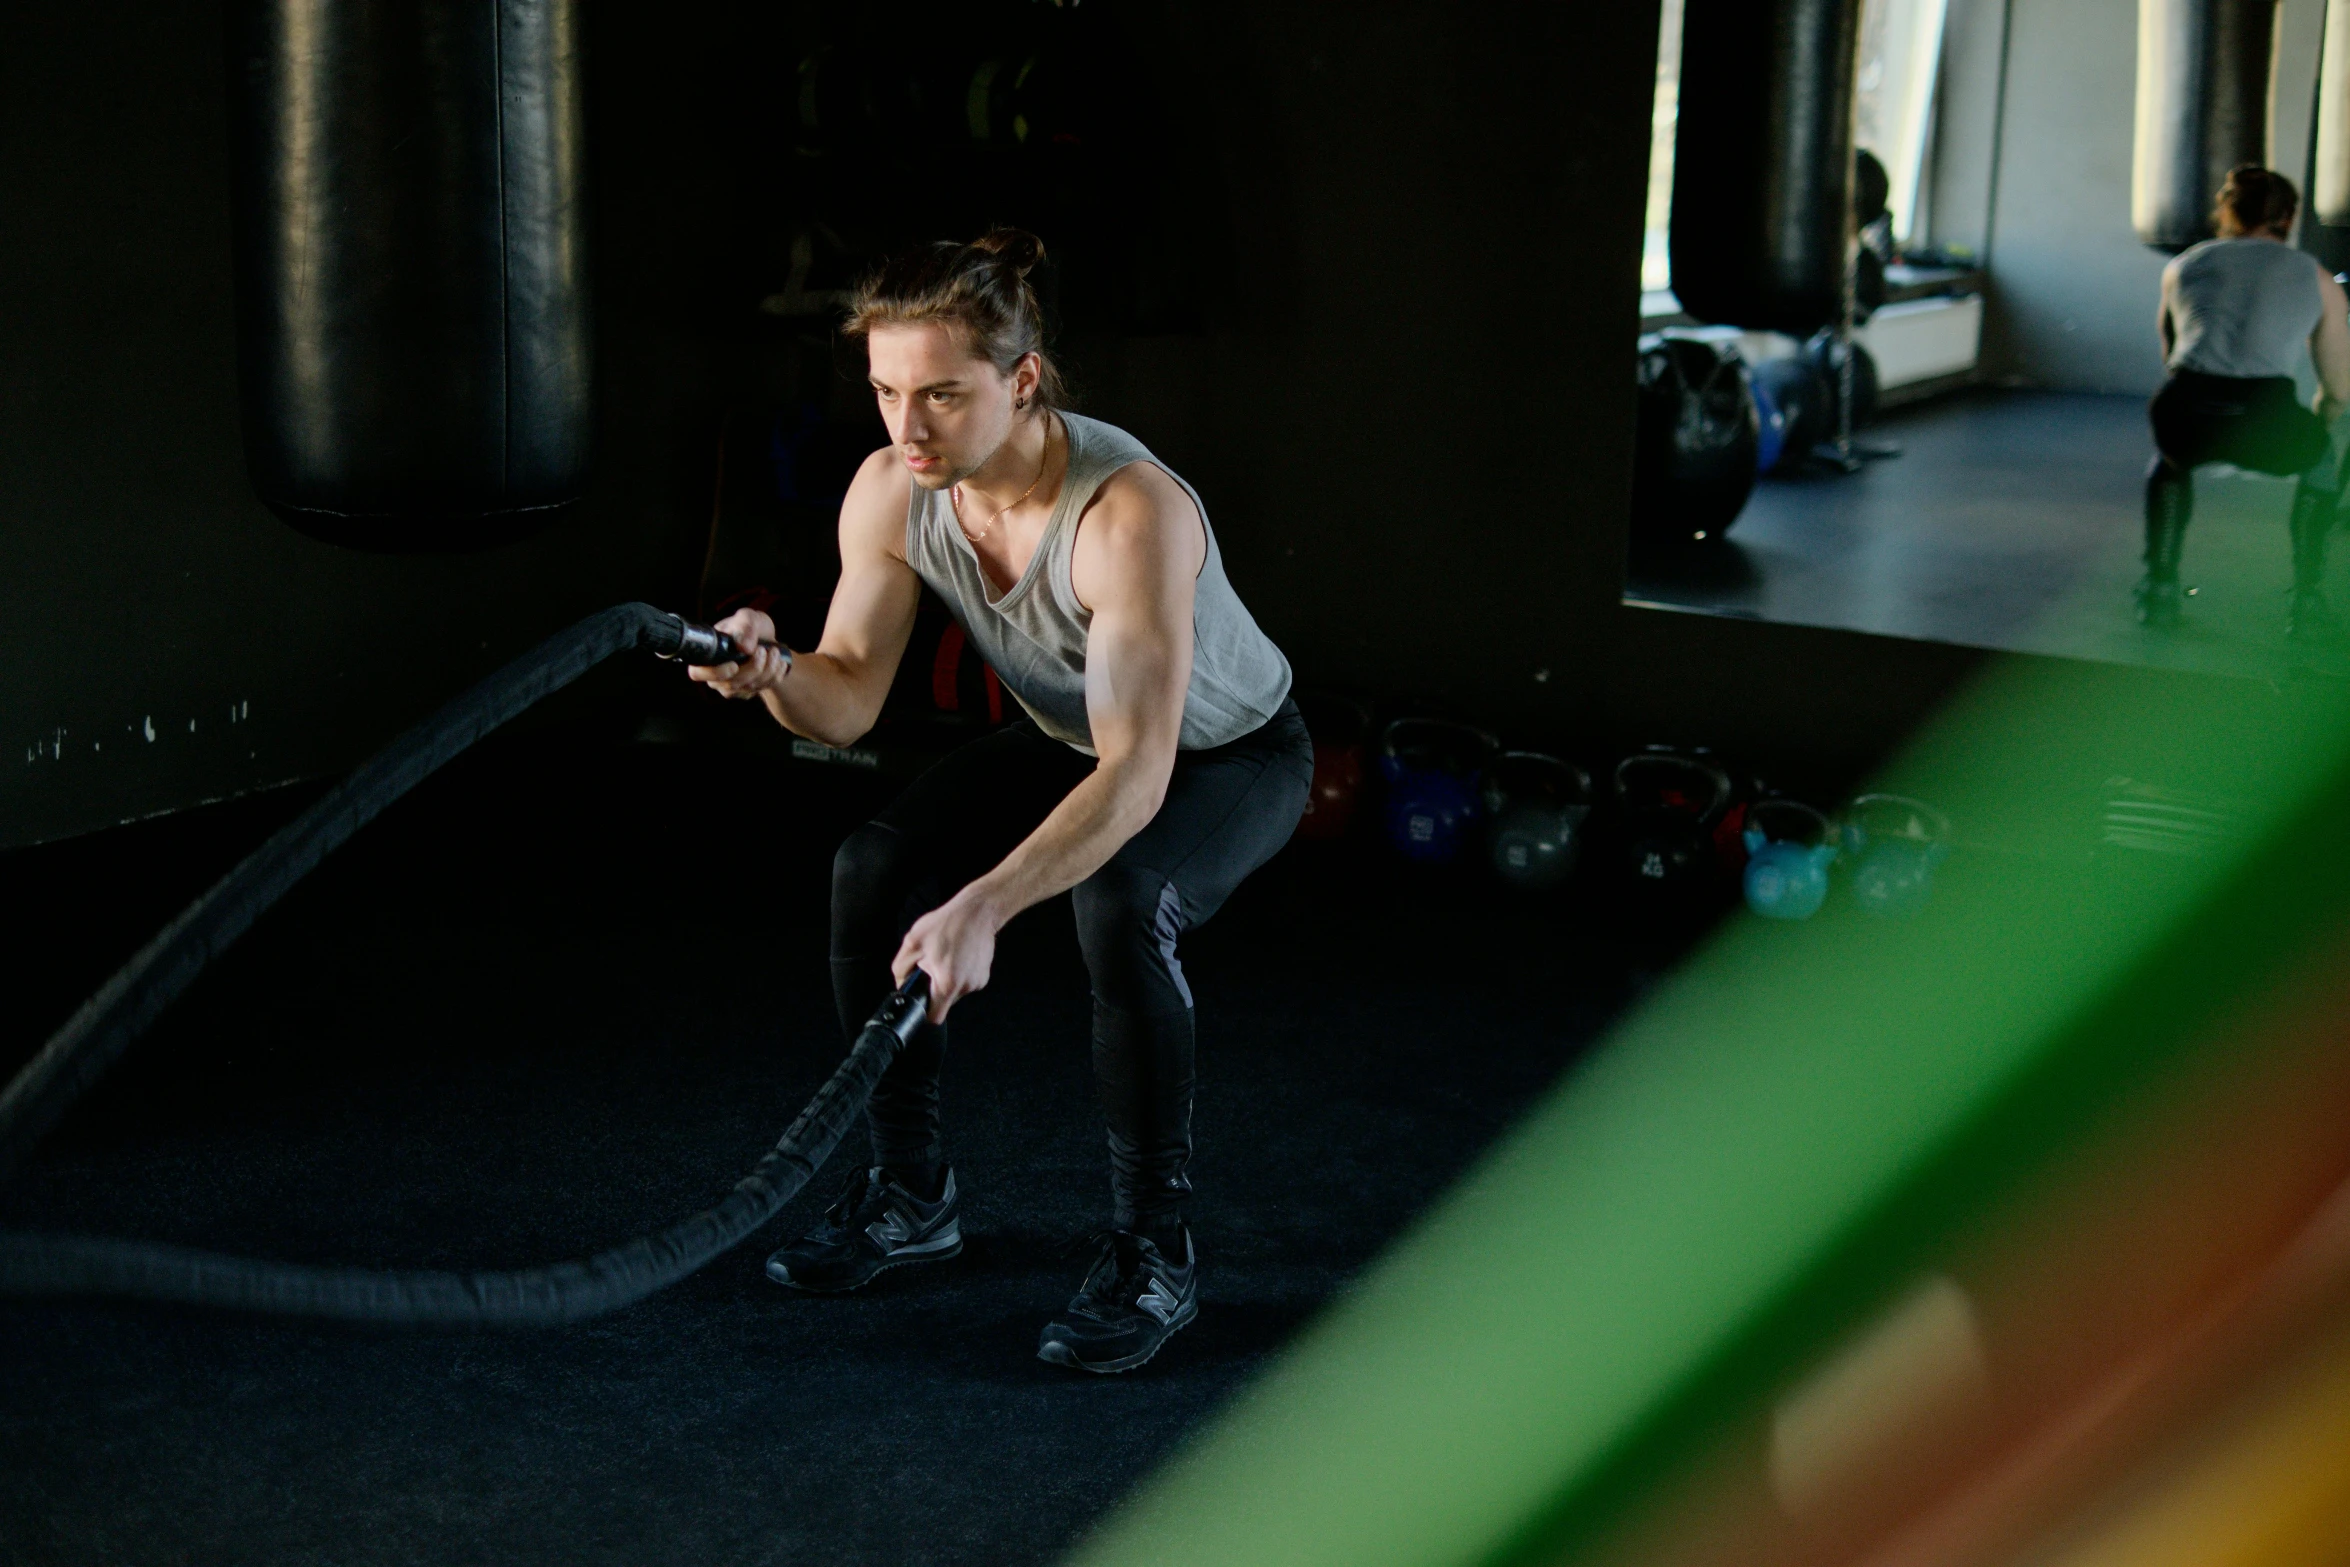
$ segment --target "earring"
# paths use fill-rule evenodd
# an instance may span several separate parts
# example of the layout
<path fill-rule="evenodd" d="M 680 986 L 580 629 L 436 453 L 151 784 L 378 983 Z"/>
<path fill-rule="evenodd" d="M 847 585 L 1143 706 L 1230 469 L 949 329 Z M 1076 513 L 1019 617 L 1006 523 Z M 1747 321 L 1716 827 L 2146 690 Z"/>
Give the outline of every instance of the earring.
<path fill-rule="evenodd" d="M 1024 410 L 1026 402 L 1026 397 L 1015 398 L 1015 410 L 1018 411 Z"/>

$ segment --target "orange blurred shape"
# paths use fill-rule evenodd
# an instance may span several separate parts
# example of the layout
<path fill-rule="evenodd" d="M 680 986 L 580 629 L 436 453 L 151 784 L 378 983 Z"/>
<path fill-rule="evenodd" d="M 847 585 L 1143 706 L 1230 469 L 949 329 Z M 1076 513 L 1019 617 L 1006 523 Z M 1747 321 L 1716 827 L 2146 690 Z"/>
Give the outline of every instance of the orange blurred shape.
<path fill-rule="evenodd" d="M 1776 1388 L 1697 1446 L 1699 1455 L 1637 1504 L 1603 1545 L 1574 1559 L 1626 1567 L 1984 1567 L 2005 1563 L 2350 1563 L 2350 1199 L 2350 943 L 2335 942 L 2103 1115 L 2092 1133 L 1935 1246 L 1907 1285 L 1790 1386 Z M 2146 1553 L 2167 1519 L 2249 1554 Z M 2323 1337 L 2316 1373 L 2245 1414 L 2244 1399 Z M 2316 1554 L 2275 1554 L 2257 1540 L 2332 1540 Z"/>

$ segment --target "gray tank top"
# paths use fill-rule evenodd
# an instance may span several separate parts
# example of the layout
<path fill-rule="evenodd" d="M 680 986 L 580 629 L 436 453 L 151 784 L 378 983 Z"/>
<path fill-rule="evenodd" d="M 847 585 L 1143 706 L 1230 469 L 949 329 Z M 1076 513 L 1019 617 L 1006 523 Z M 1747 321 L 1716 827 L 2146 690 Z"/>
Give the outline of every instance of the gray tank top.
<path fill-rule="evenodd" d="M 2312 256 L 2275 240 L 2239 239 L 2208 240 L 2185 251 L 2177 258 L 2170 303 L 2175 339 L 2167 368 L 2235 378 L 2294 377 L 2323 312 L 2319 265 Z"/>
<path fill-rule="evenodd" d="M 1067 472 L 1047 527 L 1022 577 L 997 598 L 953 514 L 948 493 L 913 487 L 907 523 L 907 561 L 948 606 L 968 637 L 1044 733 L 1093 756 L 1084 685 L 1090 613 L 1080 605 L 1072 587 L 1071 561 L 1080 515 L 1105 479 L 1132 462 L 1151 462 L 1177 479 L 1198 507 L 1206 535 L 1206 557 L 1196 584 L 1193 662 L 1180 733 L 1180 749 L 1201 750 L 1224 744 L 1261 726 L 1277 711 L 1291 687 L 1290 665 L 1245 608 L 1227 578 L 1215 536 L 1197 492 L 1125 431 L 1101 421 L 1063 413 L 1069 448 Z"/>

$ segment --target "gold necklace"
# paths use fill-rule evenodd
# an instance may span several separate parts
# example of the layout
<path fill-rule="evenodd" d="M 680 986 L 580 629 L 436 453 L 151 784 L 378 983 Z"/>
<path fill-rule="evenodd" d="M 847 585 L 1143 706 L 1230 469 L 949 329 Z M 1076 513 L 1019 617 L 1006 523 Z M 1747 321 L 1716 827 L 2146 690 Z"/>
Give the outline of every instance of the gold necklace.
<path fill-rule="evenodd" d="M 1036 490 L 1049 467 L 1051 440 L 1051 428 L 1049 424 L 1037 475 L 1028 488 L 1013 502 L 997 511 L 978 532 L 974 533 L 963 525 L 961 515 L 962 496 L 959 482 L 951 488 L 951 498 L 958 527 L 969 542 L 975 545 L 983 540 L 1001 518 L 1029 498 Z"/>

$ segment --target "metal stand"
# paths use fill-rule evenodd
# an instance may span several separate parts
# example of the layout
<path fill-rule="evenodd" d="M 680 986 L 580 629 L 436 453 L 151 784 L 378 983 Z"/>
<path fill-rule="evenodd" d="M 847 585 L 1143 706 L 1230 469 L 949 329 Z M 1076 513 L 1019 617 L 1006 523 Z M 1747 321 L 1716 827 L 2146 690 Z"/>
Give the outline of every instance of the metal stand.
<path fill-rule="evenodd" d="M 1856 253 L 1859 242 L 1857 236 L 1849 242 L 1842 296 L 1842 308 L 1835 339 L 1838 349 L 1838 432 L 1834 441 L 1817 448 L 1814 455 L 1847 474 L 1858 473 L 1867 461 L 1900 457 L 1900 447 L 1856 442 L 1852 430 L 1855 372 L 1854 332 L 1857 313 L 1857 278 Z"/>

